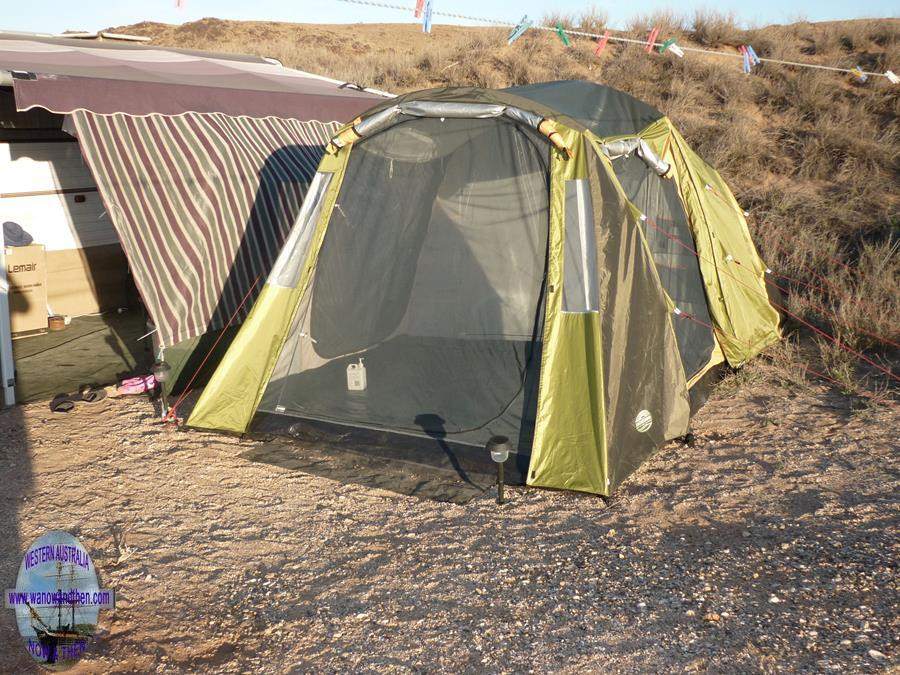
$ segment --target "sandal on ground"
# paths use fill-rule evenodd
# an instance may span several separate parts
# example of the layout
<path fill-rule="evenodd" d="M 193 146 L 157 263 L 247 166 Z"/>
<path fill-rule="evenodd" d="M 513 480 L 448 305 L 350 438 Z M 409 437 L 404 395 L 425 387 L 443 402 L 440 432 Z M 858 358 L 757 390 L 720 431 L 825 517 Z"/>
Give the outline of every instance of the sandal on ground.
<path fill-rule="evenodd" d="M 55 413 L 67 413 L 72 411 L 75 406 L 75 402 L 72 397 L 67 394 L 62 394 L 55 397 L 49 404 L 50 410 Z"/>
<path fill-rule="evenodd" d="M 96 389 L 89 386 L 85 386 L 80 389 L 81 402 L 91 404 L 95 404 L 107 398 L 107 392 L 103 389 Z"/>

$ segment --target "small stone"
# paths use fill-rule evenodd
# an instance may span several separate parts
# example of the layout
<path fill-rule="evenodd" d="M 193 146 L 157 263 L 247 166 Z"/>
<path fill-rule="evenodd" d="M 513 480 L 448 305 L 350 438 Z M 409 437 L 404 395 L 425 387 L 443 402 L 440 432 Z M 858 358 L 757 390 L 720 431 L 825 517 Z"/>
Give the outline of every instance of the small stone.
<path fill-rule="evenodd" d="M 710 612 L 703 616 L 703 620 L 709 622 L 717 622 L 721 620 L 720 614 L 714 612 Z"/>
<path fill-rule="evenodd" d="M 686 611 L 686 615 L 690 617 L 696 616 L 695 615 L 695 611 L 691 609 L 690 609 Z"/>
<path fill-rule="evenodd" d="M 771 604 L 777 604 L 782 602 L 782 600 L 773 594 L 767 601 Z"/>
<path fill-rule="evenodd" d="M 876 660 L 883 660 L 887 657 L 883 653 L 875 649 L 869 649 L 868 652 L 868 656 Z"/>

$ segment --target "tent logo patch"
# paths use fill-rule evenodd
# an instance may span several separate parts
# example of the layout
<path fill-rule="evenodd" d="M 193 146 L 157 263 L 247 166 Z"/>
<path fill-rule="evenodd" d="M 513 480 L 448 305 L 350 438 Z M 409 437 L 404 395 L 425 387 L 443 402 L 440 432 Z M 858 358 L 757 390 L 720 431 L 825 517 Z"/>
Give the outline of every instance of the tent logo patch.
<path fill-rule="evenodd" d="M 634 422 L 636 430 L 641 433 L 645 433 L 651 428 L 653 421 L 652 414 L 647 410 L 641 410 L 635 418 Z"/>

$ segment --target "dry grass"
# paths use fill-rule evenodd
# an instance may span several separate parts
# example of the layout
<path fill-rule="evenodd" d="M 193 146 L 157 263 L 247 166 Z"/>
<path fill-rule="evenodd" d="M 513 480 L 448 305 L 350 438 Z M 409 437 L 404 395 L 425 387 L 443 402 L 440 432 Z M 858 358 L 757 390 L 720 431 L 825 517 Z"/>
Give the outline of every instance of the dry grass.
<path fill-rule="evenodd" d="M 695 13 L 689 34 L 692 40 L 703 46 L 716 47 L 724 45 L 738 46 L 745 37 L 745 32 L 738 27 L 733 13 L 719 13 L 705 8 Z"/>
<path fill-rule="evenodd" d="M 612 43 L 598 60 L 590 39 L 573 39 L 569 49 L 552 33 L 530 31 L 510 47 L 505 44 L 507 30 L 438 26 L 430 37 L 412 25 L 319 26 L 206 19 L 180 26 L 145 23 L 120 29 L 153 37 L 156 44 L 273 56 L 290 66 L 396 92 L 439 86 L 499 87 L 558 79 L 586 79 L 615 86 L 655 105 L 669 115 L 698 152 L 721 171 L 744 207 L 749 209 L 752 234 L 770 268 L 790 278 L 775 279 L 789 290 L 788 308 L 876 359 L 896 358 L 887 341 L 900 344 L 900 197 L 898 193 L 898 89 L 880 77 L 863 85 L 841 75 L 763 64 L 751 77 L 741 73 L 739 60 L 690 55 L 684 61 Z M 678 36 L 679 42 L 733 50 L 741 43 L 751 43 L 759 55 L 847 67 L 859 64 L 867 69 L 900 71 L 900 19 L 867 20 L 740 29 L 732 16 L 703 11 L 688 20 L 670 12 L 635 18 L 628 29 L 642 39 L 654 25 L 662 28 L 661 37 Z M 840 381 L 857 382 L 861 376 L 855 359 L 841 361 L 831 347 L 802 353 Z M 598 11 L 548 17 L 544 20 L 597 33 L 607 19 Z M 796 367 L 793 378 L 805 373 Z"/>
<path fill-rule="evenodd" d="M 591 33 L 599 33 L 606 29 L 608 18 L 605 12 L 595 7 L 591 8 L 580 13 L 563 13 L 557 12 L 546 15 L 541 23 L 550 26 L 560 25 L 567 29 Z"/>

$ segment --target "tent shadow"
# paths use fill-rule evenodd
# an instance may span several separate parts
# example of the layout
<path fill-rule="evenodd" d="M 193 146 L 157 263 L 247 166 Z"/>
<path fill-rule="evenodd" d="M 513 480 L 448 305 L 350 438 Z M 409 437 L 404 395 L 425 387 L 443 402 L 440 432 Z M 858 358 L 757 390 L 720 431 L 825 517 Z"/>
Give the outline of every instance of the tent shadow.
<path fill-rule="evenodd" d="M 271 153 L 258 173 L 259 184 L 233 262 L 223 283 L 217 302 L 203 333 L 198 337 L 186 340 L 166 350 L 166 360 L 172 367 L 175 374 L 169 391 L 179 393 L 186 389 L 191 381 L 190 388 L 200 386 L 208 380 L 230 345 L 242 322 L 253 306 L 280 251 L 296 220 L 319 158 L 324 154 L 324 146 L 286 145 Z M 275 245 L 270 244 L 272 233 L 279 233 Z M 241 310 L 235 315 L 236 309 L 243 300 Z M 226 327 L 234 314 L 231 326 Z"/>
<path fill-rule="evenodd" d="M 250 435 L 262 441 L 259 445 L 242 453 L 242 459 L 269 464 L 284 470 L 305 473 L 342 483 L 358 485 L 422 499 L 461 504 L 467 503 L 493 487 L 496 480 L 493 465 L 482 450 L 450 443 L 443 436 L 415 437 L 368 429 L 358 429 L 310 421 L 294 421 L 288 429 L 273 433 L 260 432 Z M 271 424 L 275 415 L 267 419 Z M 517 482 L 514 474 L 510 482 Z"/>

